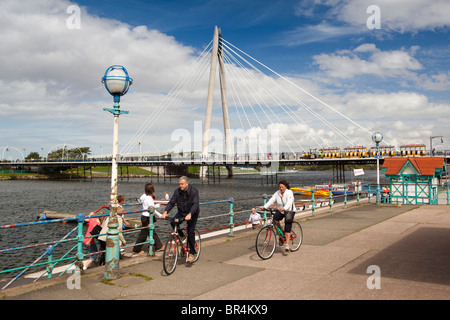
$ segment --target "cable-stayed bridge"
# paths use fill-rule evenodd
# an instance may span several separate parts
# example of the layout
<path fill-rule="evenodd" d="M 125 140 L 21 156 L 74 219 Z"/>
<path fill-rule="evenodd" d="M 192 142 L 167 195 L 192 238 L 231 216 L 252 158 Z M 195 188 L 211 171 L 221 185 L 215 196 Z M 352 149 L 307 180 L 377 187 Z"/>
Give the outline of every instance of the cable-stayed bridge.
<path fill-rule="evenodd" d="M 339 172 L 345 164 L 376 164 L 376 157 L 347 157 L 304 159 L 303 155 L 315 150 L 324 149 L 331 146 L 375 146 L 371 139 L 373 132 L 388 128 L 376 128 L 363 109 L 357 114 L 349 112 L 338 103 L 335 107 L 324 101 L 334 100 L 331 92 L 320 92 L 306 79 L 281 75 L 223 38 L 220 29 L 215 27 L 213 39 L 198 56 L 189 67 L 181 71 L 178 82 L 159 104 L 149 104 L 145 110 L 148 118 L 136 120 L 136 131 L 119 151 L 118 166 L 153 166 L 169 168 L 196 165 L 202 168 L 200 175 L 206 176 L 208 167 L 226 166 L 231 176 L 233 166 L 257 166 L 266 168 L 265 173 L 277 172 L 279 165 L 332 165 Z M 82 161 L 25 162 L 16 164 L 23 166 L 57 166 L 66 167 L 110 165 L 109 154 L 97 159 L 89 158 Z M 359 123 L 349 116 L 359 117 Z"/>
<path fill-rule="evenodd" d="M 212 41 L 198 57 L 176 85 L 156 108 L 149 107 L 149 115 L 134 135 L 121 149 L 120 154 L 125 155 L 136 152 L 136 148 L 147 143 L 148 147 L 147 152 L 170 152 L 174 154 L 201 153 L 203 160 L 215 154 L 225 154 L 227 159 L 244 158 L 269 154 L 292 154 L 295 158 L 313 148 L 324 148 L 334 145 L 366 145 L 371 142 L 372 131 L 352 120 L 342 112 L 326 103 L 301 87 L 298 79 L 282 76 L 223 38 L 220 30 L 216 27 Z"/>

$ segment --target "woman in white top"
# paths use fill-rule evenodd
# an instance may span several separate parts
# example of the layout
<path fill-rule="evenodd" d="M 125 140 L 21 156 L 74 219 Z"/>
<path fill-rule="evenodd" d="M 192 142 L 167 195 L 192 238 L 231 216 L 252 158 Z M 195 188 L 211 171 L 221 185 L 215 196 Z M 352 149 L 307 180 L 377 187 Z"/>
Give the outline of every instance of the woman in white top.
<path fill-rule="evenodd" d="M 275 213 L 273 217 L 274 221 L 279 224 L 284 217 L 284 211 L 295 211 L 294 195 L 290 188 L 289 183 L 285 180 L 280 180 L 278 186 L 279 186 L 279 190 L 275 192 L 268 202 L 264 205 L 264 209 L 268 209 L 270 206 L 276 202 L 278 209 Z M 285 223 L 285 236 L 286 240 L 285 245 L 285 250 L 289 252 L 289 245 L 292 223 Z"/>
<path fill-rule="evenodd" d="M 153 199 L 153 195 L 155 191 L 153 184 L 147 183 L 145 186 L 145 193 L 141 196 L 139 200 L 142 204 L 143 211 L 141 217 L 141 226 L 145 227 L 149 226 L 150 220 L 150 214 L 148 210 L 151 208 L 156 208 L 160 206 L 159 204 L 155 204 Z M 141 231 L 136 241 L 136 244 L 133 249 L 133 253 L 145 253 L 142 249 L 144 241 L 145 243 L 149 234 L 149 228 L 145 228 L 140 230 Z M 157 252 L 163 249 L 163 245 L 158 236 L 156 232 L 153 232 L 154 245 Z M 153 215 L 159 218 L 162 215 L 154 209 Z M 155 217 L 154 218 L 155 223 Z"/>

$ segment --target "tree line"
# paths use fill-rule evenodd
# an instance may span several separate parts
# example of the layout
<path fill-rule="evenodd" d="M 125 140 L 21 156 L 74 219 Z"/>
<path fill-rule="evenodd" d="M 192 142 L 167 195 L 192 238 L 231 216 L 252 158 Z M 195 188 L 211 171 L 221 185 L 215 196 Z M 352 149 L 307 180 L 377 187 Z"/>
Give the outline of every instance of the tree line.
<path fill-rule="evenodd" d="M 52 153 L 48 153 L 47 157 L 43 157 L 37 152 L 30 152 L 25 158 L 25 160 L 41 160 L 47 158 L 47 160 L 58 160 L 62 159 L 85 160 L 87 156 L 91 154 L 90 147 L 81 147 L 79 148 L 75 148 L 69 149 L 65 148 L 61 148 L 51 152 Z"/>

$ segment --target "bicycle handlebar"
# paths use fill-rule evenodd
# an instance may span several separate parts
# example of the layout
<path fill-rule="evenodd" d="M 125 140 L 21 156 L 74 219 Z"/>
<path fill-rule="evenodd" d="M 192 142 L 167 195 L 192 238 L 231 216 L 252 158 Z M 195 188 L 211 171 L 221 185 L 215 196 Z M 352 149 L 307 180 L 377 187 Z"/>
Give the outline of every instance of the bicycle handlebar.
<path fill-rule="evenodd" d="M 273 213 L 275 210 L 271 208 L 267 208 L 269 209 L 265 209 L 265 210 L 269 211 L 272 216 L 273 214 Z M 263 211 L 257 210 L 255 211 L 260 214 L 264 214 L 264 210 Z"/>
<path fill-rule="evenodd" d="M 178 225 L 185 221 L 185 217 L 177 218 L 175 218 L 167 216 L 166 215 L 165 220 L 171 221 L 174 220 L 176 225 L 177 223 Z"/>

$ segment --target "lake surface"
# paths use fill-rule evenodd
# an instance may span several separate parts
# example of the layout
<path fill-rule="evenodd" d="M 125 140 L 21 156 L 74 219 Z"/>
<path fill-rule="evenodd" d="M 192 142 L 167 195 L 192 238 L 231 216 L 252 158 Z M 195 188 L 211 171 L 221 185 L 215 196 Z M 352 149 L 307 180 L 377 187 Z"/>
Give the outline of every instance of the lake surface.
<path fill-rule="evenodd" d="M 84 181 L 12 180 L 0 181 L 0 225 L 12 224 L 35 221 L 38 214 L 45 210 L 68 213 L 88 213 L 109 202 L 110 186 L 110 179 L 94 179 Z M 263 194 L 271 195 L 277 190 L 276 179 L 272 185 L 268 185 L 265 177 L 263 185 L 261 175 L 237 175 L 232 178 L 221 177 L 220 184 L 217 178 L 214 184 L 210 178 L 210 183 L 197 179 L 190 179 L 190 183 L 198 188 L 201 202 L 252 197 L 261 197 L 257 199 L 236 201 L 233 208 L 236 213 L 234 223 L 247 221 L 249 213 L 237 213 L 241 211 L 251 210 L 252 206 L 263 205 Z M 59 240 L 77 225 L 73 223 L 53 223 L 41 225 L 20 227 L 0 230 L 0 249 L 4 249 L 45 242 Z M 178 179 L 173 177 L 171 181 L 161 179 L 158 183 L 157 178 L 133 178 L 128 181 L 119 179 L 118 188 L 118 193 L 125 195 L 128 203 L 133 203 L 144 193 L 144 186 L 148 181 L 154 184 L 157 198 L 162 198 L 166 190 L 171 195 L 178 186 Z M 299 171 L 299 172 L 278 174 L 277 180 L 286 179 L 293 187 L 332 183 L 333 171 Z M 0 270 L 6 269 L 31 263 L 45 251 L 47 246 L 33 248 L 4 253 L 0 253 Z M 229 213 L 229 203 L 227 203 L 203 205 L 200 208 L 200 217 Z M 197 224 L 197 229 L 203 230 L 227 224 L 229 223 L 229 216 L 219 218 L 200 220 Z M 352 172 L 346 171 L 346 183 L 357 180 L 367 183 L 376 184 L 376 170 L 365 170 L 365 175 L 355 178 Z M 60 244 L 54 254 L 56 260 L 76 243 Z M 168 221 L 157 221 L 156 228 L 162 230 L 168 230 Z M 131 234 L 126 236 L 127 241 L 135 242 L 138 234 Z M 141 205 L 125 207 L 126 211 L 141 210 Z M 128 218 L 140 218 L 140 213 L 127 215 Z M 380 174 L 381 183 L 387 183 L 385 176 Z M 169 215 L 176 214 L 175 208 Z M 76 230 L 70 237 L 76 237 Z M 164 207 L 157 211 L 164 212 Z M 6 277 L 3 273 L 0 277 Z"/>

